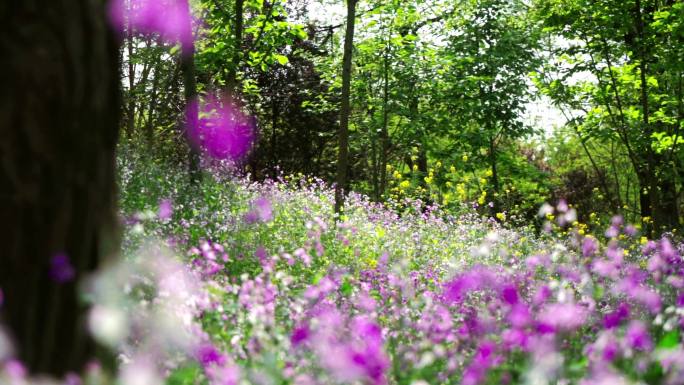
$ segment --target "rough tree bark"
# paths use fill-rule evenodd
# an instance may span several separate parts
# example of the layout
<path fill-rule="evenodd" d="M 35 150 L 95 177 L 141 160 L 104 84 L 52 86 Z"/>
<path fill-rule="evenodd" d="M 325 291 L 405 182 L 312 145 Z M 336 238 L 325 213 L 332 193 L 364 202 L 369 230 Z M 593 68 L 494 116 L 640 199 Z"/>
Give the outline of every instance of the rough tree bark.
<path fill-rule="evenodd" d="M 77 294 L 77 282 L 98 267 L 103 259 L 112 254 L 116 246 L 115 148 L 118 137 L 121 101 L 117 43 L 108 29 L 102 2 L 72 0 L 54 1 L 10 2 L 0 6 L 0 85 L 0 231 L 0 286 L 6 299 L 0 310 L 0 318 L 13 337 L 18 358 L 33 372 L 61 375 L 68 371 L 79 371 L 94 352 L 94 345 L 84 327 L 86 307 Z M 60 252 L 68 256 L 75 272 L 73 279 L 61 284 L 50 277 L 51 259 Z"/>
<path fill-rule="evenodd" d="M 337 172 L 335 192 L 335 204 L 334 208 L 336 213 L 340 213 L 344 203 L 344 195 L 347 185 L 348 147 L 348 129 L 350 110 L 350 89 L 352 58 L 353 42 L 356 6 L 357 0 L 347 0 L 347 11 L 343 61 L 341 98 L 340 121 L 338 132 L 338 149 Z"/>

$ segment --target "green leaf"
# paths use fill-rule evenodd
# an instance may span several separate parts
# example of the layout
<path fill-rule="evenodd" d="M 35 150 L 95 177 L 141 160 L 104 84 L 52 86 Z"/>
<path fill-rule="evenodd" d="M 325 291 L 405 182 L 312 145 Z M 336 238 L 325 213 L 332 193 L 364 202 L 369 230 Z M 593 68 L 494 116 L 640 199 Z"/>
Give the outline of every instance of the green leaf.
<path fill-rule="evenodd" d="M 277 54 L 273 54 L 274 58 L 278 61 L 279 64 L 284 65 L 288 63 L 289 61 L 288 57 L 283 55 Z"/>
<path fill-rule="evenodd" d="M 196 365 L 192 365 L 190 366 L 182 367 L 172 372 L 170 376 L 167 378 L 166 383 L 168 385 L 190 385 L 195 384 L 195 380 L 199 377 L 201 373 L 200 368 Z"/>
<path fill-rule="evenodd" d="M 663 335 L 660 339 L 658 343 L 657 348 L 662 349 L 671 349 L 677 347 L 679 344 L 680 337 L 678 328 Z"/>

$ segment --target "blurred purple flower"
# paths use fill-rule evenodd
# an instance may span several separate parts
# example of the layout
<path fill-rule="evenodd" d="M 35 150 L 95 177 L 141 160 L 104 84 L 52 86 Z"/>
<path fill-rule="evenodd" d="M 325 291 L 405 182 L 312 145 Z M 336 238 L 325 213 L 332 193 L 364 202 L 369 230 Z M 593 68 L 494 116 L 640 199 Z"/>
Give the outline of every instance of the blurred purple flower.
<path fill-rule="evenodd" d="M 290 335 L 290 340 L 293 346 L 298 346 L 304 342 L 308 339 L 310 335 L 310 331 L 308 327 L 304 326 L 299 326 L 301 327 L 296 327 L 292 332 L 291 337 Z"/>
<path fill-rule="evenodd" d="M 224 160 L 238 161 L 245 157 L 252 147 L 254 140 L 254 130 L 251 124 L 247 123 L 247 118 L 240 113 L 237 108 L 231 106 L 227 100 L 219 100 L 210 96 L 200 108 L 201 118 L 189 128 L 189 134 L 192 141 L 203 150 L 206 154 L 215 159 Z M 195 108 L 197 101 L 189 102 L 188 108 Z"/>
<path fill-rule="evenodd" d="M 65 377 L 63 385 L 82 385 L 82 381 L 80 377 L 76 373 L 70 372 L 65 375 Z"/>
<path fill-rule="evenodd" d="M 244 219 L 248 224 L 252 224 L 258 222 L 266 223 L 273 219 L 273 211 L 270 200 L 261 196 L 252 202 L 252 209 L 245 215 Z"/>
<path fill-rule="evenodd" d="M 527 305 L 520 303 L 512 307 L 511 311 L 508 315 L 508 320 L 510 324 L 514 327 L 519 327 L 519 328 L 527 326 L 532 321 L 532 317 L 529 309 Z"/>
<path fill-rule="evenodd" d="M 519 348 L 525 349 L 527 346 L 529 337 L 525 331 L 518 329 L 506 329 L 502 334 L 502 340 L 504 344 L 508 349 Z"/>
<path fill-rule="evenodd" d="M 10 359 L 4 363 L 4 371 L 8 376 L 10 380 L 14 380 L 18 383 L 22 383 L 24 382 L 19 380 L 24 380 L 28 373 L 26 368 L 23 363 L 15 359 Z"/>
<path fill-rule="evenodd" d="M 485 267 L 477 266 L 470 270 L 456 277 L 444 286 L 444 298 L 449 302 L 461 302 L 469 292 L 479 290 L 490 288 L 495 288 L 498 284 L 498 277 L 494 272 Z"/>
<path fill-rule="evenodd" d="M 70 261 L 67 255 L 63 253 L 58 253 L 51 258 L 50 264 L 49 275 L 52 280 L 60 284 L 68 282 L 72 280 L 75 276 L 75 270 Z"/>
<path fill-rule="evenodd" d="M 610 226 L 606 231 L 605 233 L 605 237 L 610 238 L 614 238 L 618 236 L 619 234 L 619 230 L 618 228 L 614 226 Z"/>
<path fill-rule="evenodd" d="M 518 293 L 517 288 L 513 285 L 506 285 L 502 288 L 501 293 L 501 297 L 503 301 L 510 305 L 514 305 L 518 303 L 519 298 L 518 297 Z"/>
<path fill-rule="evenodd" d="M 113 27 L 123 33 L 128 22 L 132 28 L 146 34 L 158 33 L 166 40 L 170 42 L 179 42 L 184 45 L 189 45 L 193 43 L 192 28 L 192 18 L 186 0 L 130 0 L 130 6 L 126 7 L 126 0 L 110 0 L 108 8 L 109 20 Z"/>
<path fill-rule="evenodd" d="M 623 302 L 618 307 L 615 311 L 604 316 L 604 327 L 607 329 L 613 328 L 619 326 L 619 324 L 630 316 L 630 309 L 628 304 Z"/>
<path fill-rule="evenodd" d="M 552 293 L 551 289 L 546 285 L 541 285 L 537 290 L 533 298 L 533 303 L 536 305 L 540 305 L 546 302 L 551 295 Z"/>
<path fill-rule="evenodd" d="M 590 257 L 594 255 L 598 249 L 598 244 L 596 240 L 592 237 L 585 237 L 582 242 L 582 253 L 584 257 Z"/>
<path fill-rule="evenodd" d="M 172 201 L 168 199 L 164 199 L 160 201 L 158 210 L 157 214 L 158 218 L 162 220 L 166 220 L 170 219 L 173 213 L 173 208 Z"/>
<path fill-rule="evenodd" d="M 461 383 L 464 385 L 476 385 L 481 383 L 485 379 L 488 369 L 498 363 L 499 359 L 495 354 L 496 350 L 496 343 L 489 341 L 483 341 L 479 345 L 471 362 L 465 369 Z"/>
<path fill-rule="evenodd" d="M 631 237 L 635 237 L 638 233 L 638 229 L 633 225 L 629 224 L 631 225 L 627 225 L 624 229 L 625 234 Z"/>
<path fill-rule="evenodd" d="M 560 199 L 557 204 L 556 208 L 558 212 L 564 213 L 568 211 L 569 207 L 566 200 L 564 199 Z"/>
<path fill-rule="evenodd" d="M 204 343 L 197 348 L 195 354 L 196 359 L 204 368 L 214 365 L 221 366 L 226 363 L 226 357 L 222 353 L 217 350 L 213 344 L 209 343 Z"/>
<path fill-rule="evenodd" d="M 584 307 L 570 303 L 556 303 L 554 304 L 547 304 L 541 312 L 539 319 L 542 323 L 551 326 L 557 330 L 575 330 L 583 325 L 588 315 L 587 311 Z"/>
<path fill-rule="evenodd" d="M 617 228 L 618 228 L 623 225 L 624 221 L 622 216 L 618 215 L 616 215 L 611 218 L 611 225 Z"/>
<path fill-rule="evenodd" d="M 643 322 L 638 320 L 635 320 L 630 323 L 625 333 L 625 341 L 632 349 L 646 351 L 653 349 L 653 344 L 647 328 Z"/>

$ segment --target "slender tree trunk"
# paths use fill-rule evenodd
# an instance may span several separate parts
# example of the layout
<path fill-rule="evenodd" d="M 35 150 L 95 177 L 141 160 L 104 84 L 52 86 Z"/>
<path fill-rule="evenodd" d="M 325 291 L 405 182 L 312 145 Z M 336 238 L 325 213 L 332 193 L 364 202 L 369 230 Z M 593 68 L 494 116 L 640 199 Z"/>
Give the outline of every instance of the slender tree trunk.
<path fill-rule="evenodd" d="M 198 184 L 201 180 L 200 161 L 200 157 L 198 145 L 192 131 L 197 127 L 198 119 L 198 102 L 197 97 L 196 74 L 194 58 L 195 48 L 193 41 L 185 39 L 181 45 L 181 55 L 180 64 L 183 75 L 184 87 L 184 96 L 186 105 L 185 114 L 185 123 L 184 132 L 189 148 L 188 170 L 190 178 L 191 184 Z M 189 7 L 188 0 L 183 0 L 182 6 L 187 7 L 189 15 Z M 184 28 L 192 29 L 192 25 L 188 25 Z"/>
<path fill-rule="evenodd" d="M 389 114 L 388 102 L 389 100 L 389 60 L 388 53 L 386 48 L 383 60 L 383 118 L 381 132 L 381 157 L 380 161 L 381 165 L 380 170 L 380 194 L 384 194 L 386 189 L 387 181 L 387 172 L 386 168 L 388 164 L 389 146 L 388 124 Z"/>
<path fill-rule="evenodd" d="M 159 79 L 160 81 L 159 69 L 161 66 L 158 62 L 153 72 L 153 82 L 151 92 L 151 97 L 147 117 L 145 128 L 146 143 L 148 151 L 152 150 L 154 138 L 155 118 L 155 111 L 157 107 L 159 88 Z"/>
<path fill-rule="evenodd" d="M 378 202 L 380 199 L 380 183 L 379 178 L 380 170 L 380 161 L 378 152 L 378 138 L 377 131 L 373 128 L 373 124 L 370 124 L 368 133 L 371 141 L 370 156 L 371 182 L 372 190 L 372 196 L 374 201 Z M 369 121 L 373 122 L 373 109 L 368 108 Z"/>
<path fill-rule="evenodd" d="M 274 181 L 277 177 L 277 122 L 279 115 L 279 111 L 277 101 L 274 93 L 271 97 L 272 106 L 272 120 L 271 124 L 272 128 L 271 139 L 271 169 L 272 167 L 271 174 Z"/>
<path fill-rule="evenodd" d="M 126 135 L 127 139 L 131 139 L 132 136 L 135 129 L 135 96 L 134 92 L 135 84 L 135 64 L 132 59 L 134 54 L 133 49 L 134 42 L 133 33 L 133 29 L 129 18 L 127 26 L 127 39 L 126 43 L 128 58 L 127 56 L 128 72 L 128 95 L 127 116 Z M 132 7 L 131 3 L 128 7 Z"/>
<path fill-rule="evenodd" d="M 335 212 L 340 213 L 343 207 L 344 201 L 344 194 L 347 187 L 348 147 L 348 129 L 350 110 L 350 91 L 354 29 L 356 8 L 356 4 L 358 0 L 347 0 L 347 11 L 343 61 L 341 99 L 340 120 L 340 125 L 338 131 L 338 147 L 337 174 L 335 192 Z"/>
<path fill-rule="evenodd" d="M 497 151 L 494 137 L 491 137 L 489 141 L 489 155 L 490 165 L 492 173 L 492 183 L 494 192 L 497 194 L 500 192 L 500 185 L 498 176 L 497 163 Z M 496 200 L 496 197 L 492 197 L 492 199 Z"/>
<path fill-rule="evenodd" d="M 235 0 L 234 11 L 235 15 L 234 28 L 234 47 L 232 63 L 227 76 L 226 82 L 228 95 L 231 101 L 238 99 L 236 95 L 238 91 L 237 78 L 237 72 L 240 66 L 241 56 L 244 12 L 244 0 Z"/>
<path fill-rule="evenodd" d="M 76 285 L 99 266 L 104 258 L 114 254 L 117 244 L 115 175 L 115 149 L 119 131 L 121 105 L 118 44 L 108 30 L 102 2 L 64 0 L 57 2 L 16 2 L 0 8 L 0 52 L 4 53 L 0 65 L 0 229 L 0 287 L 4 293 L 4 303 L 0 308 L 0 318 L 11 334 L 20 360 L 34 373 L 40 372 L 60 376 L 69 371 L 80 371 L 94 354 L 95 346 L 85 328 L 86 307 Z M 60 282 L 50 274 L 53 257 L 59 254 L 66 255 L 74 270 L 73 278 Z"/>

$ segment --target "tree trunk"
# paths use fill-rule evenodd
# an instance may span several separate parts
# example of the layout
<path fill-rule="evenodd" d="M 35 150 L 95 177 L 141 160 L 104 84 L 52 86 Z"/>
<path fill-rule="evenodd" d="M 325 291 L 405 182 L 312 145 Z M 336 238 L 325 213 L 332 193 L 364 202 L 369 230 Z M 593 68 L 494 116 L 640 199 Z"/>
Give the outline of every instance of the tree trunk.
<path fill-rule="evenodd" d="M 135 95 L 134 91 L 135 85 L 135 65 L 133 61 L 134 50 L 133 48 L 134 42 L 133 33 L 133 29 L 129 18 L 127 26 L 127 39 L 126 43 L 128 58 L 127 56 L 128 72 L 128 104 L 127 113 L 126 136 L 127 139 L 131 139 L 135 129 Z M 130 3 L 129 6 L 133 7 Z"/>
<path fill-rule="evenodd" d="M 381 165 L 380 170 L 380 195 L 385 193 L 387 182 L 387 170 L 389 150 L 389 136 L 388 131 L 389 109 L 388 103 L 389 101 L 389 65 L 388 48 L 386 48 L 383 60 L 383 116 L 381 134 L 381 157 L 380 161 Z"/>
<path fill-rule="evenodd" d="M 158 94 L 160 75 L 158 70 L 162 67 L 158 62 L 154 69 L 153 76 L 153 82 L 151 92 L 151 98 L 149 107 L 147 117 L 145 128 L 145 132 L 146 144 L 148 152 L 151 153 L 153 147 L 156 109 L 157 107 Z"/>
<path fill-rule="evenodd" d="M 272 119 L 271 126 L 272 124 L 271 143 L 271 177 L 276 181 L 277 175 L 277 136 L 277 124 L 279 113 L 278 104 L 274 93 L 271 97 L 272 109 Z"/>
<path fill-rule="evenodd" d="M 347 0 L 347 13 L 343 60 L 341 99 L 340 120 L 340 125 L 338 131 L 338 147 L 337 174 L 335 192 L 335 212 L 340 213 L 344 203 L 344 195 L 347 185 L 348 151 L 348 129 L 350 110 L 350 90 L 352 59 L 353 42 L 356 7 L 357 0 Z"/>
<path fill-rule="evenodd" d="M 114 254 L 117 244 L 115 174 L 115 150 L 120 122 L 119 117 L 121 107 L 118 45 L 108 30 L 102 2 L 65 0 L 57 2 L 17 2 L 0 7 L 0 51 L 4 53 L 0 65 L 0 174 L 0 286 L 6 299 L 0 310 L 0 317 L 13 337 L 18 357 L 34 373 L 40 372 L 60 376 L 69 371 L 80 371 L 93 355 L 95 347 L 84 326 L 87 308 L 78 295 L 77 283 L 100 265 L 103 258 Z M 51 274 L 51 262 L 57 254 L 66 254 L 73 268 L 73 278 L 61 282 Z"/>
<path fill-rule="evenodd" d="M 196 74 L 194 58 L 195 49 L 194 42 L 192 40 L 182 42 L 181 47 L 181 57 L 180 62 L 184 83 L 184 96 L 186 104 L 185 115 L 185 125 L 184 132 L 189 148 L 188 170 L 190 178 L 191 184 L 197 184 L 201 181 L 200 158 L 198 144 L 193 136 L 192 130 L 197 127 L 198 119 L 198 102 L 197 97 Z M 182 6 L 187 7 L 189 15 L 189 7 L 188 0 L 183 0 Z M 191 30 L 192 25 L 184 26 Z"/>
<path fill-rule="evenodd" d="M 238 91 L 237 80 L 237 72 L 239 68 L 241 55 L 240 55 L 242 47 L 243 22 L 244 4 L 244 0 L 235 0 L 235 4 L 234 11 L 235 15 L 234 28 L 234 49 L 232 63 L 227 76 L 226 83 L 228 90 L 228 95 L 231 101 L 237 99 L 236 95 Z"/>

